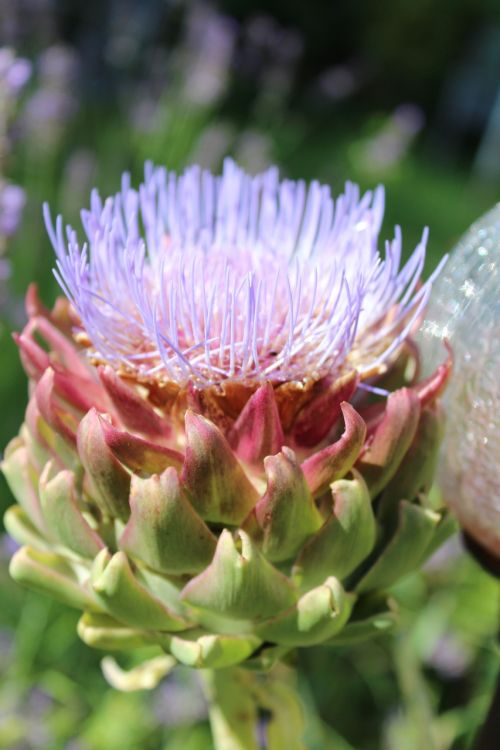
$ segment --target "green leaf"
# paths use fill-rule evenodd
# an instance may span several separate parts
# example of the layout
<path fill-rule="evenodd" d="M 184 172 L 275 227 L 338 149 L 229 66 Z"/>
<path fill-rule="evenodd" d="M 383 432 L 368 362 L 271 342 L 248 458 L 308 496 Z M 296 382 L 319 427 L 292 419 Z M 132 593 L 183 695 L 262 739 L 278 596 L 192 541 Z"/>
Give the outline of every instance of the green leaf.
<path fill-rule="evenodd" d="M 377 515 L 380 520 L 397 509 L 400 499 L 412 501 L 421 493 L 425 494 L 429 492 L 431 488 L 437 461 L 439 448 L 443 433 L 443 414 L 435 408 L 426 408 L 421 413 L 417 429 L 411 445 L 404 457 L 396 473 L 383 490 Z"/>
<path fill-rule="evenodd" d="M 264 640 L 288 646 L 307 646 L 317 644 L 332 637 L 343 628 L 349 617 L 353 601 L 353 596 L 346 595 L 341 585 L 337 579 L 330 577 L 320 586 L 304 594 L 292 610 L 286 612 L 270 621 L 256 627 L 256 633 Z"/>
<path fill-rule="evenodd" d="M 129 515 L 129 506 L 130 476 L 124 468 L 114 456 L 106 443 L 102 422 L 102 418 L 95 409 L 91 409 L 79 424 L 77 436 L 78 451 L 83 465 L 92 482 L 92 496 L 105 516 L 117 517 L 126 521 Z"/>
<path fill-rule="evenodd" d="M 50 461 L 46 466 L 40 478 L 39 489 L 42 508 L 47 526 L 52 534 L 61 544 L 82 557 L 92 559 L 104 548 L 104 543 L 84 518 L 78 507 L 76 481 L 74 473 L 68 470 L 61 471 L 51 478 L 49 477 L 53 471 L 53 465 Z"/>
<path fill-rule="evenodd" d="M 38 477 L 29 459 L 28 452 L 20 438 L 14 438 L 6 448 L 4 459 L 1 464 L 1 469 L 6 479 L 10 489 L 19 504 L 24 510 L 33 525 L 44 532 L 46 528 L 37 490 Z"/>
<path fill-rule="evenodd" d="M 210 722 L 215 750 L 260 750 L 256 735 L 256 728 L 258 721 L 258 705 L 252 687 L 252 675 L 244 670 L 234 669 L 230 670 L 208 670 L 201 673 L 206 696 L 209 702 Z"/>
<path fill-rule="evenodd" d="M 190 494 L 191 502 L 202 518 L 207 521 L 235 525 L 240 524 L 253 507 L 258 498 L 257 492 L 246 475 L 222 433 L 211 421 L 188 410 L 185 417 L 186 441 L 185 460 L 181 478 L 182 483 Z"/>
<path fill-rule="evenodd" d="M 224 530 L 220 535 L 213 561 L 205 571 L 188 583 L 182 591 L 181 598 L 192 606 L 232 618 L 247 620 L 257 620 L 270 617 L 291 606 L 295 601 L 295 592 L 289 580 L 266 561 L 248 535 L 243 531 L 237 531 L 238 547 L 229 530 Z"/>
<path fill-rule="evenodd" d="M 388 587 L 407 574 L 411 572 L 419 566 L 434 535 L 437 526 L 441 518 L 439 514 L 403 500 L 399 506 L 399 523 L 394 535 L 380 553 L 356 587 L 356 592 L 363 592 L 374 589 Z"/>
<path fill-rule="evenodd" d="M 163 646 L 168 645 L 168 636 L 150 631 L 137 629 L 124 625 L 108 615 L 97 613 L 85 612 L 78 622 L 77 631 L 80 638 L 90 647 L 106 650 L 120 650 L 135 649 L 156 643 Z"/>
<path fill-rule="evenodd" d="M 189 627 L 189 622 L 173 612 L 138 582 L 124 552 L 119 552 L 111 557 L 107 550 L 103 550 L 95 559 L 91 577 L 93 590 L 104 608 L 114 617 L 127 625 L 148 630 L 173 631 L 183 630 Z"/>
<path fill-rule="evenodd" d="M 70 606 L 80 609 L 90 608 L 96 610 L 100 609 L 97 601 L 86 585 L 81 584 L 71 565 L 61 556 L 52 552 L 38 550 L 28 547 L 22 547 L 12 558 L 9 569 L 11 576 L 18 582 L 32 589 L 48 595 Z"/>
<path fill-rule="evenodd" d="M 163 655 L 152 658 L 129 670 L 122 669 L 113 657 L 109 656 L 105 657 L 101 662 L 101 669 L 108 683 L 114 688 L 123 692 L 131 692 L 139 690 L 149 690 L 154 689 L 165 676 L 176 666 L 177 662 L 172 656 Z"/>
<path fill-rule="evenodd" d="M 277 646 L 273 644 L 267 644 L 265 647 L 261 646 L 254 655 L 248 658 L 245 662 L 245 669 L 254 670 L 258 672 L 265 672 L 270 670 L 287 655 L 290 650 L 290 647 L 284 646 Z"/>
<path fill-rule="evenodd" d="M 304 731 L 304 713 L 297 696 L 297 691 L 285 683 L 275 680 L 270 683 L 270 688 L 261 694 L 261 705 L 270 712 L 270 719 L 266 728 L 267 750 L 281 750 L 285 748 L 289 750 L 308 750 L 301 739 Z"/>
<path fill-rule="evenodd" d="M 170 467 L 161 476 L 155 475 L 145 480 L 134 477 L 132 481 L 130 503 L 131 515 L 118 545 L 131 556 L 140 559 L 152 568 L 164 573 L 175 575 L 199 573 L 211 562 L 216 546 L 216 539 L 191 505 L 179 482 L 176 470 Z"/>
<path fill-rule="evenodd" d="M 370 440 L 367 449 L 355 466 L 362 474 L 368 486 L 372 498 L 377 496 L 395 474 L 412 442 L 416 432 L 420 413 L 420 404 L 417 394 L 412 390 L 405 387 L 391 393 L 387 400 L 385 412 L 383 417 Z"/>
<path fill-rule="evenodd" d="M 392 598 L 370 595 L 359 600 L 353 610 L 350 620 L 340 633 L 324 644 L 330 646 L 343 646 L 365 641 L 392 631 L 396 628 L 399 622 L 399 615 L 396 603 Z"/>
<path fill-rule="evenodd" d="M 276 455 L 267 457 L 264 461 L 267 478 L 267 489 L 242 527 L 256 540 L 267 559 L 277 562 L 292 558 L 308 538 L 322 526 L 324 520 L 316 507 L 302 471 L 294 453 L 291 449 L 284 447 L 282 451 Z"/>
<path fill-rule="evenodd" d="M 359 455 L 364 443 L 366 434 L 366 426 L 364 420 L 349 403 L 345 402 L 340 405 L 345 424 L 345 431 L 337 441 L 317 452 L 304 461 L 302 468 L 307 482 L 314 497 L 320 497 L 334 481 L 341 479 L 350 471 Z"/>
<path fill-rule="evenodd" d="M 199 668 L 226 668 L 243 662 L 263 643 L 256 635 L 232 635 L 208 634 L 200 630 L 186 631 L 180 635 L 172 636 L 169 647 L 170 653 L 180 662 L 188 666 Z"/>
<path fill-rule="evenodd" d="M 350 480 L 342 479 L 332 484 L 333 507 L 332 512 L 322 527 L 307 543 L 299 555 L 293 571 L 295 577 L 303 590 L 318 585 L 331 575 L 341 580 L 351 573 L 370 553 L 375 543 L 376 527 L 370 497 L 365 483 L 360 475 L 353 470 L 354 479 Z"/>
<path fill-rule="evenodd" d="M 4 516 L 4 524 L 6 529 L 10 536 L 20 544 L 44 550 L 50 548 L 46 539 L 41 536 L 39 532 L 31 522 L 23 508 L 16 504 L 10 507 L 6 512 Z"/>

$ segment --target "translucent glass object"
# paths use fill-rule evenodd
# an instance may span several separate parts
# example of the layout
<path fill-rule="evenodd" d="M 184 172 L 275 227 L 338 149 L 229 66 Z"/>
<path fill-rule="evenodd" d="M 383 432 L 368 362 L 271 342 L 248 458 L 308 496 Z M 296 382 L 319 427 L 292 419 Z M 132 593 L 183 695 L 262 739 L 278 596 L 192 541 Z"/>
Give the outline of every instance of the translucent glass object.
<path fill-rule="evenodd" d="M 444 398 L 447 421 L 447 427 L 439 471 L 439 480 L 447 503 L 452 507 L 465 530 L 484 548 L 500 558 L 500 268 L 500 203 L 470 227 L 455 248 L 434 288 L 426 318 L 419 333 L 425 373 L 429 372 L 446 356 L 442 341 L 448 338 L 454 352 L 455 364 L 453 376 Z"/>

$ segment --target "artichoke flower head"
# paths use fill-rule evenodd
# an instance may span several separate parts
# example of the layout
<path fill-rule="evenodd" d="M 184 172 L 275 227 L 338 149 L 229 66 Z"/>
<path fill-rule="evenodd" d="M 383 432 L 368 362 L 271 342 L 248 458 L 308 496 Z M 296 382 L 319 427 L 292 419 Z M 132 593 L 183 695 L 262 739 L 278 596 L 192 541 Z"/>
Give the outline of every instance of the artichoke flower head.
<path fill-rule="evenodd" d="M 81 217 L 87 240 L 82 244 L 74 230 L 46 214 L 47 229 L 57 256 L 55 274 L 65 295 L 49 312 L 31 288 L 27 295 L 28 324 L 16 340 L 31 385 L 24 425 L 5 451 L 3 470 L 18 502 L 6 514 L 7 529 L 22 545 L 10 563 L 13 578 L 83 611 L 77 631 L 87 644 L 107 650 L 157 644 L 175 664 L 219 668 L 239 664 L 265 669 L 296 647 L 357 641 L 393 626 L 396 610 L 386 590 L 398 579 L 418 567 L 448 533 L 447 514 L 428 498 L 442 429 L 439 397 L 451 371 L 449 359 L 424 381 L 419 381 L 418 350 L 410 338 L 420 322 L 438 269 L 422 284 L 426 233 L 408 261 L 402 265 L 400 229 L 381 252 L 377 244 L 385 205 L 382 187 L 362 195 L 352 183 L 334 201 L 327 186 L 279 179 L 276 168 L 252 178 L 227 159 L 221 177 L 191 166 L 181 177 L 147 163 L 144 181 L 136 191 L 124 175 L 120 192 L 103 202 L 96 191 Z"/>

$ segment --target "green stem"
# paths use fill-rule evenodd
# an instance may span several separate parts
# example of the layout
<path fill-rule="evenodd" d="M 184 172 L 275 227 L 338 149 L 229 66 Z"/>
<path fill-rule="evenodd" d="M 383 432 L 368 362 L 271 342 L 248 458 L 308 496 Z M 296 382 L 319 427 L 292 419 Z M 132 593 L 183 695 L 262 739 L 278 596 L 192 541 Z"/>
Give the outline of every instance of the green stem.
<path fill-rule="evenodd" d="M 210 720 L 215 750 L 307 750 L 300 739 L 303 732 L 303 722 L 302 711 L 294 688 L 290 686 L 290 670 L 278 667 L 271 673 L 262 674 L 239 668 L 215 670 L 207 670 L 203 672 L 203 681 L 209 706 Z"/>
<path fill-rule="evenodd" d="M 213 736 L 215 750 L 260 750 L 256 736 L 256 730 L 258 718 L 257 707 L 252 695 L 246 688 L 243 670 L 229 669 L 205 671 L 203 677 L 206 695 L 209 703 L 210 722 Z"/>
<path fill-rule="evenodd" d="M 418 746 L 430 750 L 436 750 L 436 743 L 433 730 L 434 722 L 434 715 L 427 688 L 421 672 L 416 655 L 412 649 L 408 634 L 401 634 L 394 647 L 395 666 L 398 681 L 409 718 L 415 730 Z"/>

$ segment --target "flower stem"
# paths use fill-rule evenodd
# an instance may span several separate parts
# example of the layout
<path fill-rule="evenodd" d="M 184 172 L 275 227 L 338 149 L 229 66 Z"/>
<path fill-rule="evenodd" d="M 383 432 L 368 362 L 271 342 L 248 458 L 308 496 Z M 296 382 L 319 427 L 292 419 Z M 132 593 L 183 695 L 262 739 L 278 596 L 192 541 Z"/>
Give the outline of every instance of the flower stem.
<path fill-rule="evenodd" d="M 230 669 L 205 671 L 203 675 L 205 691 L 209 704 L 210 721 L 213 737 L 215 750 L 260 750 L 256 736 L 256 729 L 258 717 L 257 707 L 251 694 L 246 688 L 243 670 Z"/>
<path fill-rule="evenodd" d="M 301 738 L 303 731 L 303 721 L 302 710 L 295 691 L 290 684 L 290 670 L 278 667 L 271 673 L 260 673 L 238 668 L 203 671 L 203 682 L 209 706 L 210 720 L 215 750 L 306 750 Z"/>

